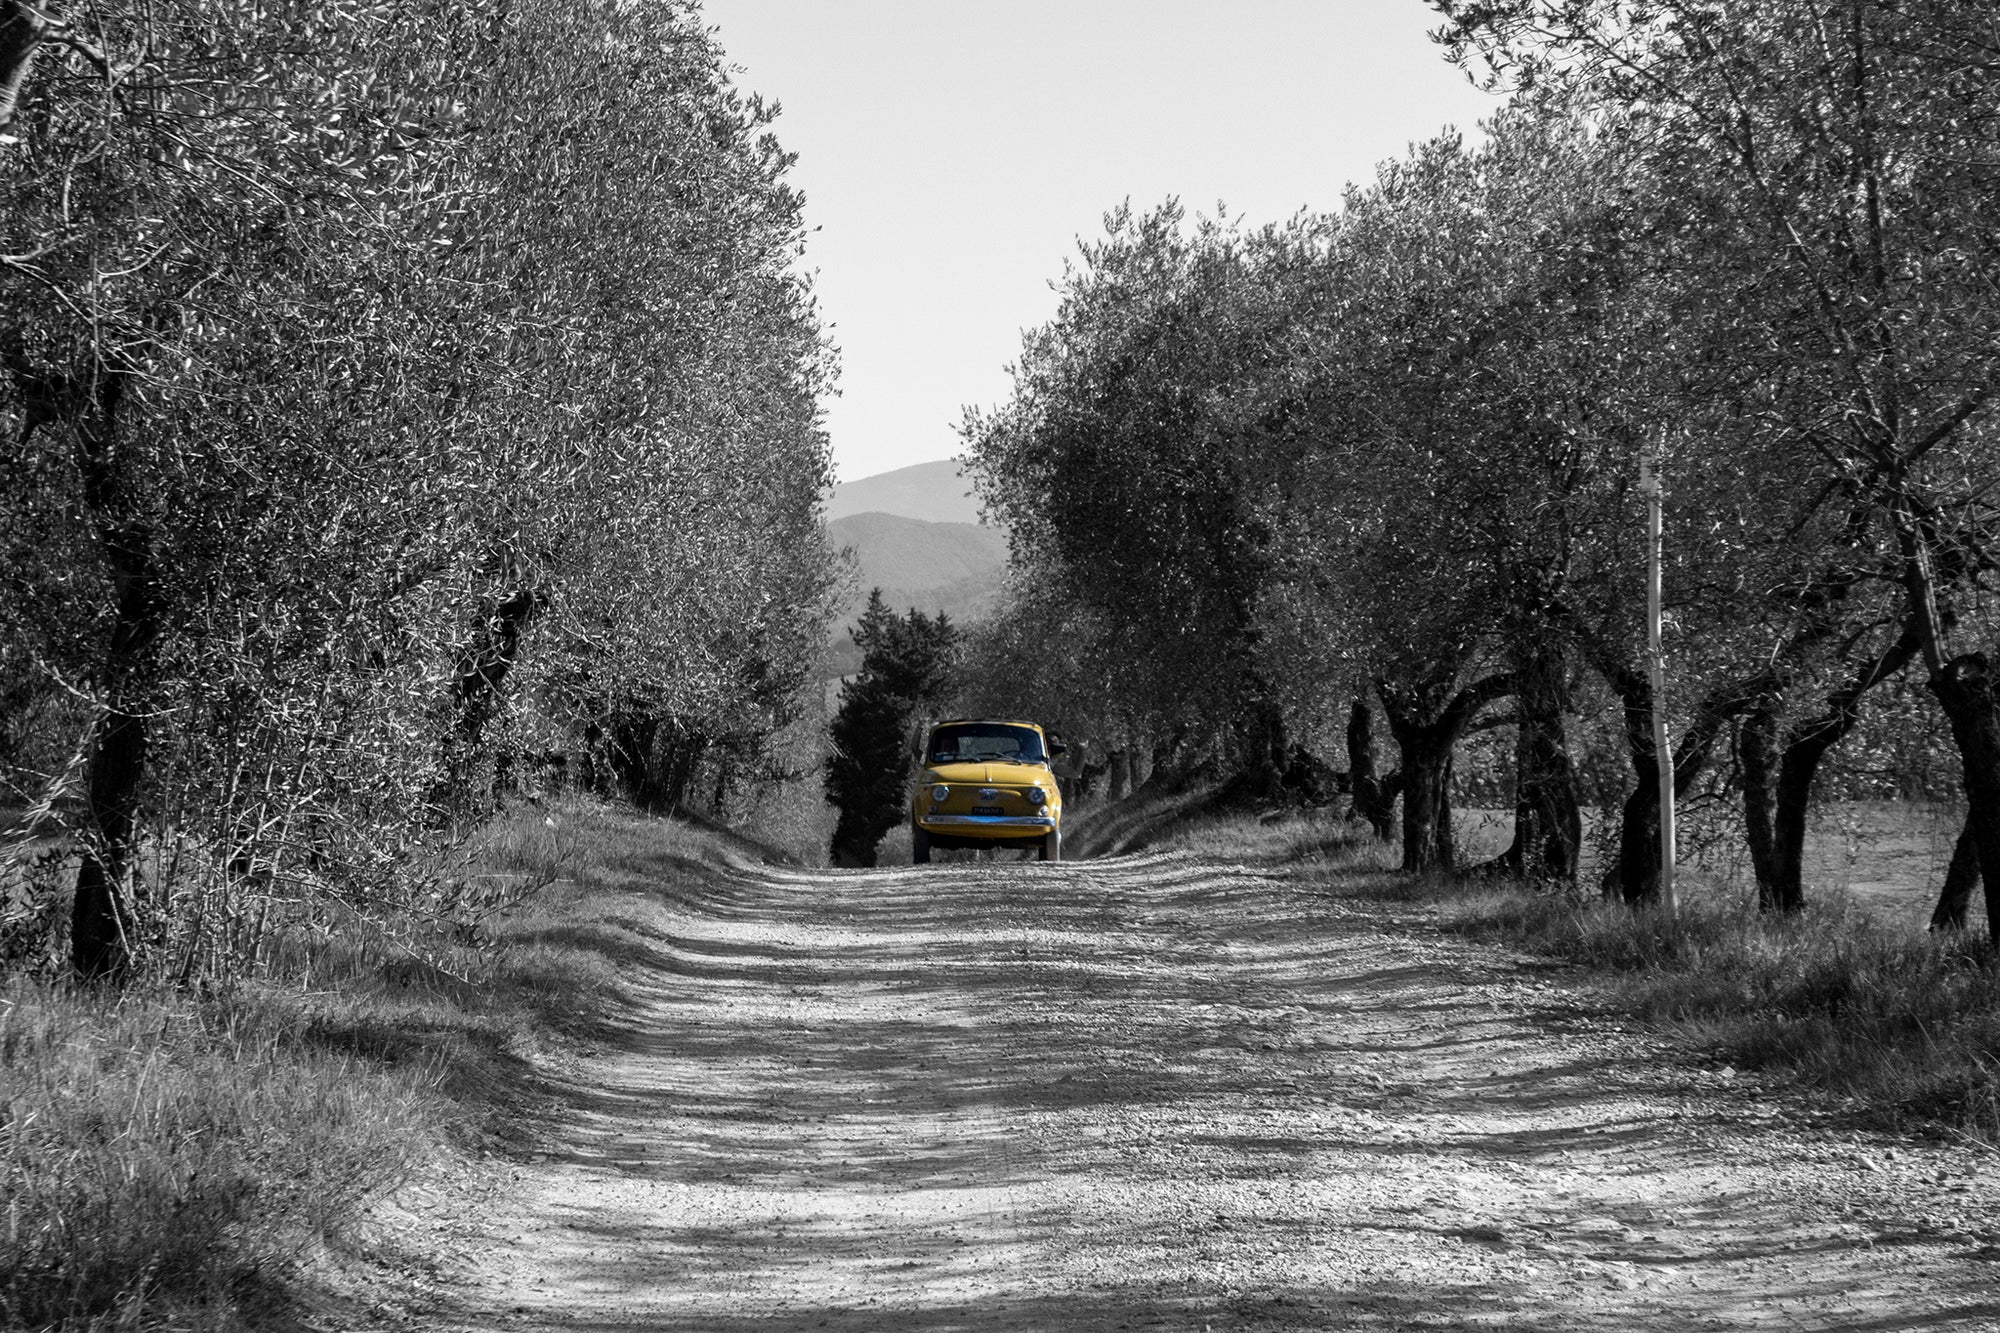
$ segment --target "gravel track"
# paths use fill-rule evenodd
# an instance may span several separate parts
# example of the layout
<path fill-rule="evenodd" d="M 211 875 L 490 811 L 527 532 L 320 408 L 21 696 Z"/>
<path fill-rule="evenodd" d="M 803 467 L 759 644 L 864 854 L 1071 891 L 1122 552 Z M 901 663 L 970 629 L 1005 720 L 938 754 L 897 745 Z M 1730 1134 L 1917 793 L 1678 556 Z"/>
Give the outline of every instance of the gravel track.
<path fill-rule="evenodd" d="M 1857 1135 L 1833 1114 L 1721 1070 L 1673 1060 L 1593 1013 L 1588 995 L 1533 961 L 1413 927 L 1419 909 L 1339 896 L 1311 880 L 1169 854 L 1060 865 L 978 863 L 866 872 L 740 871 L 702 913 L 657 911 L 632 1010 L 583 1061 L 549 1073 L 555 1104 L 529 1131 L 541 1150 L 416 1205 L 441 1281 L 421 1319 L 428 1328 L 579 1330 L 876 1330 L 1737 1329 L 2000 1330 L 2000 1165 L 1984 1150 Z"/>

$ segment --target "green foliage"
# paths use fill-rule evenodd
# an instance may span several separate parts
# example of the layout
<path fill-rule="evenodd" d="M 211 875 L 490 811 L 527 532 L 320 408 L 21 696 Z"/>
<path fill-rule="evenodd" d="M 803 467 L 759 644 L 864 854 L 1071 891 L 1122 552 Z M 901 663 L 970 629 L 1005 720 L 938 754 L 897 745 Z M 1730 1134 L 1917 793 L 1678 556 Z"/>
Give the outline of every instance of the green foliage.
<path fill-rule="evenodd" d="M 833 369 L 797 259 L 804 230 L 768 108 L 736 92 L 697 10 L 664 0 L 489 11 L 476 7 L 118 0 L 79 7 L 37 53 L 0 154 L 0 453 L 0 689 L 7 786 L 71 824 L 87 857 L 137 910 L 128 940 L 180 975 L 255 968 L 269 910 L 314 912 L 403 896 L 402 867 L 450 812 L 478 814 L 528 758 L 571 752 L 606 785 L 616 772 L 676 801 L 697 768 L 719 789 L 774 777 L 773 739 L 797 714 L 822 642 L 836 567 L 817 516 L 829 460 L 816 409 Z M 140 849 L 171 874 L 132 897 Z M 619 739 L 673 736 L 646 755 Z"/>
<path fill-rule="evenodd" d="M 1645 188 L 1627 243 L 1644 264 L 1662 352 L 1683 367 L 1667 401 L 1697 423 L 1662 435 L 1673 485 L 1723 475 L 1748 502 L 1708 507 L 1714 524 L 1696 532 L 1721 553 L 1709 581 L 1729 625 L 1769 639 L 1763 666 L 1710 693 L 1722 712 L 1748 714 L 1746 764 L 1782 771 L 1749 776 L 1750 795 L 1775 786 L 1781 829 L 1825 750 L 1859 723 L 1860 699 L 1914 657 L 1951 722 L 1990 884 L 2000 881 L 2000 773 L 1989 698 L 1958 685 L 1991 631 L 1981 573 L 1992 561 L 1995 416 L 1983 368 L 2000 324 L 1992 277 L 2000 263 L 1986 203 L 1999 176 L 1987 133 L 2000 101 L 1988 15 L 1957 0 L 1883 6 L 1834 0 L 1775 6 L 1556 0 L 1440 1 L 1454 51 L 1520 88 L 1557 88 L 1632 125 Z"/>
<path fill-rule="evenodd" d="M 1065 276 L 1057 317 L 1025 338 L 1010 402 L 965 422 L 968 458 L 984 499 L 1015 531 L 1013 613 L 1069 629 L 1063 710 L 1098 731 L 1218 747 L 1231 766 L 1255 765 L 1260 737 L 1293 733 L 1331 750 L 1349 700 L 1375 693 L 1401 750 L 1405 798 L 1433 791 L 1459 740 L 1483 726 L 1535 724 L 1544 756 L 1561 742 L 1559 713 L 1594 691 L 1623 713 L 1593 763 L 1542 763 L 1543 773 L 1624 770 L 1618 877 L 1635 897 L 1650 887 L 1651 715 L 1666 710 L 1678 786 L 1723 794 L 1740 782 L 1792 829 L 1822 757 L 1851 734 L 1876 757 L 1932 769 L 1933 741 L 1885 736 L 1875 708 L 1937 736 L 1938 711 L 1879 693 L 1914 658 L 1961 731 L 1984 714 L 1948 666 L 1989 635 L 1996 419 L 1982 367 L 2000 330 L 1989 127 L 2000 110 L 1988 19 L 1965 3 L 1726 6 L 1605 0 L 1442 1 L 1455 53 L 1488 62 L 1517 94 L 1475 149 L 1443 135 L 1350 189 L 1339 213 L 1252 232 L 1164 208 L 1118 212 Z M 1639 460 L 1651 454 L 1664 468 L 1669 692 L 1656 700 L 1645 676 Z M 2000 849 L 2000 760 L 1960 752 Z M 1423 797 L 1446 831 L 1410 854 L 1450 862 L 1449 802 Z M 1517 688 L 1531 665 L 1550 686 L 1529 700 Z M 1737 767 L 1711 768 L 1741 732 Z"/>
<path fill-rule="evenodd" d="M 1113 677 L 1120 659 L 1111 638 L 1110 617 L 1066 597 L 1043 582 L 1029 580 L 1010 585 L 1001 612 L 974 621 L 964 629 L 964 646 L 949 709 L 960 717 L 1033 718 L 1062 735 L 1088 736 L 1116 741 L 1135 740 L 1145 732 L 1136 702 L 1114 688 Z"/>
<path fill-rule="evenodd" d="M 832 752 L 826 762 L 825 791 L 840 815 L 832 836 L 832 854 L 837 864 L 874 865 L 877 843 L 903 817 L 919 729 L 950 690 L 958 658 L 959 630 L 942 614 L 932 617 L 914 609 L 902 617 L 887 608 L 875 589 L 852 635 L 863 656 L 860 672 L 842 684 L 840 703 L 831 725 Z"/>
<path fill-rule="evenodd" d="M 1144 214 L 1122 209 L 1106 217 L 1108 235 L 1065 274 L 1062 305 L 1052 324 L 1027 336 L 1015 374 L 1015 399 L 999 412 L 969 416 L 962 430 L 981 497 L 1012 531 L 1022 605 L 1002 618 L 1074 625 L 1103 723 L 1158 732 L 1229 725 L 1247 715 L 1270 690 L 1259 648 L 1258 606 L 1274 561 L 1266 502 L 1281 483 L 1270 437 L 1286 430 L 1267 369 L 1283 375 L 1282 348 L 1301 312 L 1296 297 L 1315 229 L 1274 230 L 1243 238 L 1208 220 L 1190 226 L 1177 203 Z"/>

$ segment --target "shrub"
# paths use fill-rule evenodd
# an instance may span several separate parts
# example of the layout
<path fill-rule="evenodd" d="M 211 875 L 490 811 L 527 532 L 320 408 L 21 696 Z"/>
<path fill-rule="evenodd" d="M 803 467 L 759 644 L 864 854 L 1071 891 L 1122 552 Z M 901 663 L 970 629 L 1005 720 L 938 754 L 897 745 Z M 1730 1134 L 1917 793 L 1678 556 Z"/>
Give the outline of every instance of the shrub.
<path fill-rule="evenodd" d="M 206 1312 L 201 1324 L 227 1328 L 238 1306 L 287 1269 L 303 1247 L 341 1226 L 361 1201 L 396 1180 L 425 1145 L 422 1071 L 387 1073 L 358 1059 L 312 1052 L 254 1008 L 196 1002 L 166 993 L 121 998 L 18 980 L 0 997 L 0 1094 L 6 1102 L 0 1140 L 7 1206 L 0 1247 L 0 1309 L 11 1326 L 46 1327 L 174 1307 Z"/>

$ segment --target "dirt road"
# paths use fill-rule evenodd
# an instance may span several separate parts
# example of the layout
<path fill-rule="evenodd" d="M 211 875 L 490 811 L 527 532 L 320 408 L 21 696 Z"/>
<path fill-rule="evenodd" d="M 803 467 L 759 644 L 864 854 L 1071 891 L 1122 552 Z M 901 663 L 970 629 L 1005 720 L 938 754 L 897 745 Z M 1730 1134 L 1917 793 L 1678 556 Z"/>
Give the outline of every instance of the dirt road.
<path fill-rule="evenodd" d="M 1664 1062 L 1640 1039 L 1591 1016 L 1588 995 L 1528 961 L 1407 926 L 1415 909 L 1338 896 L 1305 881 L 1173 855 L 1067 865 L 963 865 L 848 873 L 742 871 L 708 911 L 659 914 L 638 1005 L 598 1052 L 563 1075 L 558 1106 L 535 1131 L 547 1146 L 436 1219 L 443 1286 L 426 1324 L 471 1329 L 802 1331 L 815 1330 L 2000 1329 L 2000 1166 L 1983 1151 L 1869 1137 L 1795 1097 L 1767 1096 L 1733 1071 Z"/>

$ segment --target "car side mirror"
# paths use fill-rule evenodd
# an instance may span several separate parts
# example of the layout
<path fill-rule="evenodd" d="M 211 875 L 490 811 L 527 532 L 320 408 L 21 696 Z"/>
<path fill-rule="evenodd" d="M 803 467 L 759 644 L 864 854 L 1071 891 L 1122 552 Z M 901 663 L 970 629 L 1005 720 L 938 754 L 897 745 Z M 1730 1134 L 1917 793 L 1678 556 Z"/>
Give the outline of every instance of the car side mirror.
<path fill-rule="evenodd" d="M 1049 744 L 1047 748 L 1048 752 L 1051 757 L 1063 754 L 1067 752 L 1069 748 L 1065 743 L 1059 742 L 1054 742 Z"/>

